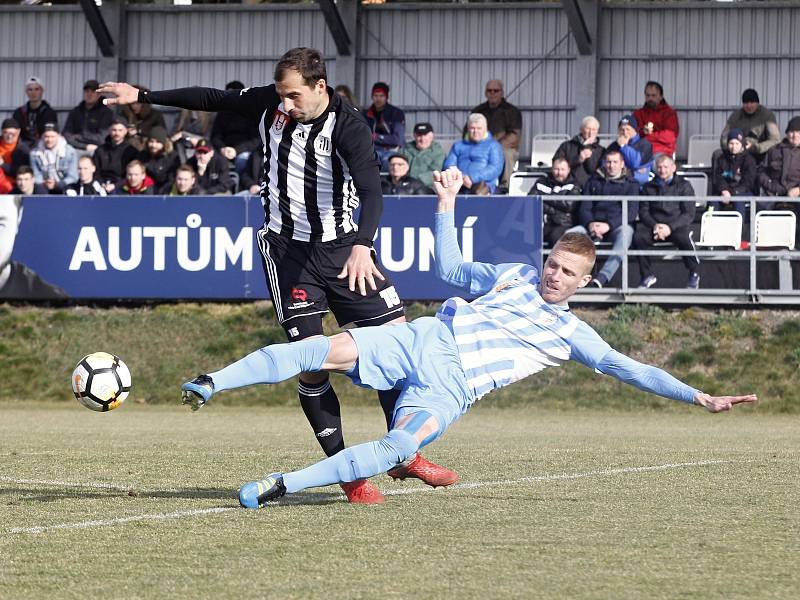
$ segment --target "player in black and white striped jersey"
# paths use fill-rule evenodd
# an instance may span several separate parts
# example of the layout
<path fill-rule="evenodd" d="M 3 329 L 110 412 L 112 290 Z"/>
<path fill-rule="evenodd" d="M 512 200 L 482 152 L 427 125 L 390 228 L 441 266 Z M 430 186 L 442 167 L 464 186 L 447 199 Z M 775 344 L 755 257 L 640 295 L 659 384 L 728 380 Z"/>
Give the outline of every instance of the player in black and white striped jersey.
<path fill-rule="evenodd" d="M 186 88 L 164 91 L 143 92 L 125 83 L 105 83 L 98 91 L 114 96 L 105 100 L 106 104 L 150 103 L 206 111 L 230 110 L 250 117 L 260 132 L 264 149 L 264 179 L 262 187 L 266 218 L 258 238 L 265 274 L 277 315 L 291 342 L 322 334 L 322 317 L 331 309 L 339 324 L 374 325 L 405 321 L 404 309 L 392 283 L 377 267 L 372 244 L 383 207 L 378 162 L 372 142 L 371 132 L 361 114 L 329 89 L 324 61 L 316 49 L 296 48 L 287 52 L 276 65 L 273 85 L 228 92 L 209 88 Z M 338 399 L 325 372 L 300 374 L 299 400 L 325 453 L 330 456 L 344 448 Z M 416 455 L 411 462 L 389 472 L 394 478 L 417 477 L 431 485 L 448 485 L 457 481 L 457 475 Z M 353 482 L 359 485 L 345 491 L 352 502 L 382 502 L 380 492 L 366 482 Z M 388 425 L 392 420 L 397 391 L 378 392 Z M 354 221 L 353 210 L 361 205 L 358 223 Z"/>

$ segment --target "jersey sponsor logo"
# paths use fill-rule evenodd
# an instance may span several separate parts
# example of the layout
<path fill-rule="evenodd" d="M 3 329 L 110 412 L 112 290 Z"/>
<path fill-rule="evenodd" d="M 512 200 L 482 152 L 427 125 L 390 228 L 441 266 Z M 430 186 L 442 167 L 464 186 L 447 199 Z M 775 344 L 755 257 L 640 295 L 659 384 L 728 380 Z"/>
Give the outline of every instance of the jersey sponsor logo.
<path fill-rule="evenodd" d="M 391 286 L 379 292 L 379 296 L 384 300 L 388 308 L 400 305 L 401 301 L 394 287 L 395 286 Z"/>
<path fill-rule="evenodd" d="M 284 113 L 277 109 L 273 120 L 272 127 L 272 133 L 279 134 L 287 123 L 289 119 L 289 115 Z"/>
<path fill-rule="evenodd" d="M 327 156 L 331 155 L 332 144 L 331 139 L 325 136 L 320 135 L 316 138 L 314 142 L 314 146 L 316 153 L 322 155 Z"/>
<path fill-rule="evenodd" d="M 327 437 L 331 435 L 337 431 L 337 428 L 328 428 L 316 433 L 316 436 L 320 438 Z"/>

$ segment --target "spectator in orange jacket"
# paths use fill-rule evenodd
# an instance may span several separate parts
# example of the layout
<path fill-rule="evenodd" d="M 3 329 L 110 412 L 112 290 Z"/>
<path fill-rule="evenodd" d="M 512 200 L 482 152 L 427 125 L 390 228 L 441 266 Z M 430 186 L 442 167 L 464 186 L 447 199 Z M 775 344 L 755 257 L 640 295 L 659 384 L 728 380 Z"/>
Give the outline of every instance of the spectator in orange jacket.
<path fill-rule="evenodd" d="M 633 114 L 639 126 L 639 134 L 653 145 L 653 155 L 661 153 L 673 157 L 675 153 L 677 140 L 679 133 L 679 121 L 676 111 L 663 99 L 663 88 L 660 83 L 653 81 L 648 81 L 645 87 L 645 103 L 643 107 L 637 110 Z"/>

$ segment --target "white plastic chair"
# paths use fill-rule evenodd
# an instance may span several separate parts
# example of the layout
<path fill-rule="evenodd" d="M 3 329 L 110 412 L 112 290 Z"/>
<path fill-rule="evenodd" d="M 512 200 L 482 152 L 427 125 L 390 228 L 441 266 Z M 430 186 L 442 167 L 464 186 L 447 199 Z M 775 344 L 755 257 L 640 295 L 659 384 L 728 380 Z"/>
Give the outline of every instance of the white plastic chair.
<path fill-rule="evenodd" d="M 696 246 L 701 247 L 725 247 L 739 249 L 741 245 L 743 220 L 742 215 L 735 211 L 707 211 L 702 215 L 700 239 Z"/>
<path fill-rule="evenodd" d="M 570 139 L 567 134 L 538 134 L 533 137 L 531 155 L 531 167 L 550 167 L 552 163 L 552 157 L 563 142 Z"/>
<path fill-rule="evenodd" d="M 708 194 L 708 177 L 705 173 L 699 172 L 684 172 L 680 171 L 676 173 L 680 175 L 692 185 L 696 197 L 701 198 L 705 198 Z"/>
<path fill-rule="evenodd" d="M 531 172 L 522 171 L 518 172 L 514 172 L 510 175 L 508 196 L 525 196 L 530 195 L 534 185 L 538 179 L 542 177 L 542 173 L 538 172 Z"/>
<path fill-rule="evenodd" d="M 688 149 L 687 166 L 696 167 L 712 167 L 712 156 L 715 151 L 720 149 L 719 135 L 713 134 L 698 134 L 690 136 L 689 140 Z"/>
<path fill-rule="evenodd" d="M 785 248 L 791 250 L 795 245 L 796 223 L 796 216 L 793 211 L 785 210 L 767 210 L 756 213 L 755 222 L 755 243 L 757 248 Z"/>

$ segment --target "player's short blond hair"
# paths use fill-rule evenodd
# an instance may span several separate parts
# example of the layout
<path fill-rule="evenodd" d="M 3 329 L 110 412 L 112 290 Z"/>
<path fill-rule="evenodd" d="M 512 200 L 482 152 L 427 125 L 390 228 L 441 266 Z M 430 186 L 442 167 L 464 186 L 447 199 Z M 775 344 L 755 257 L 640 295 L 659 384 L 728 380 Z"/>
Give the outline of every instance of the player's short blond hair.
<path fill-rule="evenodd" d="M 590 272 L 596 260 L 596 251 L 594 243 L 586 234 L 578 232 L 570 232 L 563 235 L 557 242 L 553 248 L 553 252 L 557 249 L 584 257 L 587 261 L 588 265 L 587 272 Z"/>

